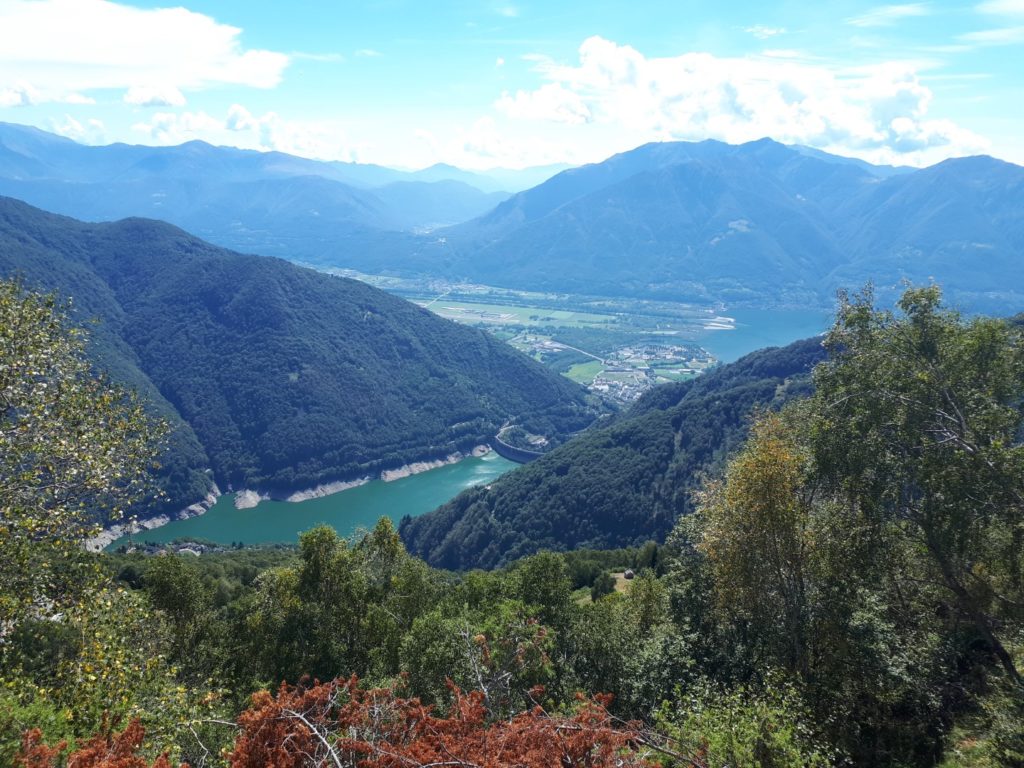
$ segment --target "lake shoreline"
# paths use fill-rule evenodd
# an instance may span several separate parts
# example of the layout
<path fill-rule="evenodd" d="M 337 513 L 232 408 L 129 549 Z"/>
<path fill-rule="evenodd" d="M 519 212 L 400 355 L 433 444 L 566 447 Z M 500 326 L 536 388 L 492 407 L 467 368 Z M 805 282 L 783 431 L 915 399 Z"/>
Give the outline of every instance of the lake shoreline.
<path fill-rule="evenodd" d="M 457 451 L 443 458 L 410 463 L 394 469 L 381 471 L 376 477 L 371 475 L 349 481 L 337 481 L 286 494 L 277 494 L 244 489 L 235 492 L 234 507 L 239 510 L 254 509 L 263 501 L 277 501 L 291 503 L 299 503 L 328 496 L 365 485 L 375 480 L 387 483 L 460 462 L 466 459 L 483 457 L 492 452 L 490 445 L 480 444 L 465 453 Z M 184 520 L 205 514 L 223 494 L 215 486 L 205 499 L 175 514 L 165 514 L 129 523 L 119 523 L 105 528 L 95 536 L 86 540 L 86 548 L 92 551 L 100 551 L 129 533 L 134 534 L 158 528 L 175 521 Z"/>
<path fill-rule="evenodd" d="M 88 551 L 99 552 L 103 550 L 119 538 L 129 534 L 134 535 L 143 531 L 152 530 L 177 520 L 185 520 L 205 514 L 217 501 L 222 494 L 215 483 L 204 499 L 172 514 L 166 513 L 149 518 L 118 523 L 104 528 L 94 536 L 85 540 L 85 546 Z"/>

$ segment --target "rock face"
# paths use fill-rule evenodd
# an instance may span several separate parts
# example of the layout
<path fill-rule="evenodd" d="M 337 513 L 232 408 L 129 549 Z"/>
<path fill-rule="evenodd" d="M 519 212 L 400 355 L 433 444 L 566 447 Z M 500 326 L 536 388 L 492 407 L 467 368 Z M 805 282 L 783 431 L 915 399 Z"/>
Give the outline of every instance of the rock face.
<path fill-rule="evenodd" d="M 380 473 L 380 479 L 385 482 L 389 482 L 458 462 L 470 456 L 475 457 L 480 457 L 487 454 L 490 450 L 489 446 L 479 445 L 473 448 L 468 455 L 460 452 L 455 452 L 442 459 L 430 461 L 416 462 L 391 470 L 385 470 Z"/>

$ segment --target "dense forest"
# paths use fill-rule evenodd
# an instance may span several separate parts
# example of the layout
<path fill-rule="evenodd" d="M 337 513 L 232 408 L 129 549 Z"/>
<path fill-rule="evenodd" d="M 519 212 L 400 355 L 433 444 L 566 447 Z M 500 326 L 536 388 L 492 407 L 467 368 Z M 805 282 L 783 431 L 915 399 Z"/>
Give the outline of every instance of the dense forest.
<path fill-rule="evenodd" d="M 282 492 L 355 477 L 462 450 L 486 441 L 510 418 L 556 443 L 587 425 L 595 417 L 582 389 L 481 331 L 443 320 L 423 309 L 356 281 L 321 274 L 277 259 L 240 255 L 209 245 L 169 225 L 140 219 L 96 226 L 45 213 L 11 199 L 0 199 L 0 276 L 18 275 L 27 285 L 72 298 L 77 321 L 99 320 L 92 331 L 94 359 L 117 381 L 134 388 L 173 427 L 163 456 L 164 506 L 177 510 L 204 497 L 213 478 L 222 489 L 247 487 Z"/>
<path fill-rule="evenodd" d="M 937 288 L 907 290 L 896 312 L 875 309 L 870 293 L 844 298 L 805 397 L 754 410 L 744 439 L 699 486 L 688 513 L 673 521 L 666 542 L 613 551 L 540 552 L 491 571 L 438 571 L 407 552 L 387 519 L 362 538 L 347 541 L 325 526 L 304 533 L 297 548 L 242 550 L 202 556 L 90 555 L 79 544 L 91 525 L 82 509 L 95 503 L 123 507 L 141 492 L 161 428 L 130 394 L 93 375 L 83 342 L 53 299 L 0 283 L 0 463 L 0 762 L 34 768 L 164 768 L 182 760 L 194 766 L 593 766 L 1018 766 L 1024 763 L 1024 550 L 1023 339 L 1021 326 L 988 317 L 966 320 L 942 306 Z M 653 413 L 684 398 L 693 385 L 666 389 L 637 407 Z"/>
<path fill-rule="evenodd" d="M 778 349 L 761 350 L 691 381 L 665 385 L 649 392 L 625 412 L 483 488 L 468 489 L 440 509 L 416 518 L 403 520 L 400 531 L 409 550 L 437 567 L 456 569 L 479 567 L 491 568 L 543 549 L 604 548 L 638 544 L 649 539 L 664 540 L 676 519 L 692 510 L 692 493 L 699 487 L 703 473 L 719 470 L 730 453 L 742 442 L 753 406 L 775 407 L 810 391 L 810 370 L 826 356 L 821 339 L 809 339 Z"/>

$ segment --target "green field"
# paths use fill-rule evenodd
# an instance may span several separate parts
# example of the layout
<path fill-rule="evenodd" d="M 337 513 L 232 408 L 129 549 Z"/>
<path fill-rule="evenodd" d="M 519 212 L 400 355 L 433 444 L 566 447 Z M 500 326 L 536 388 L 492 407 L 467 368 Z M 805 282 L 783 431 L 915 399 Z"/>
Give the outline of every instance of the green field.
<path fill-rule="evenodd" d="M 674 381 L 684 381 L 695 377 L 697 374 L 689 372 L 684 372 L 676 368 L 654 368 L 653 370 L 655 375 Z"/>
<path fill-rule="evenodd" d="M 603 369 L 603 364 L 596 360 L 574 365 L 563 374 L 577 383 L 586 384 L 591 383 L 594 379 Z"/>
<path fill-rule="evenodd" d="M 551 326 L 566 327 L 582 327 L 607 326 L 618 321 L 615 315 L 509 304 L 478 303 L 451 301 L 441 298 L 430 302 L 418 301 L 420 305 L 429 309 L 442 317 L 464 323 L 486 323 L 496 325 L 511 325 L 545 327 Z"/>

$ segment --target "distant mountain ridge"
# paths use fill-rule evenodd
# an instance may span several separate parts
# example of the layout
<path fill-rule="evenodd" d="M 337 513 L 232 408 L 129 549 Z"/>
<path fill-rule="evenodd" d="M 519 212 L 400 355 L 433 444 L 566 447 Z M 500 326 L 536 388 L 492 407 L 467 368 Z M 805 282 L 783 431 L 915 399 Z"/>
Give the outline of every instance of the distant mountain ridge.
<path fill-rule="evenodd" d="M 329 276 L 276 259 L 244 255 L 218 248 L 165 223 L 139 219 L 92 225 L 41 211 L 14 200 L 0 197 L 0 277 L 20 276 L 28 286 L 73 298 L 77 322 L 100 318 L 92 330 L 94 356 L 115 379 L 137 388 L 175 428 L 162 473 L 168 495 L 165 506 L 179 509 L 200 499 L 215 479 L 219 486 L 285 492 L 358 477 L 428 458 L 439 458 L 486 441 L 509 417 L 531 422 L 536 431 L 559 438 L 585 427 L 593 417 L 581 388 L 483 332 L 444 320 L 420 307 L 356 281 Z"/>
<path fill-rule="evenodd" d="M 165 220 L 229 248 L 247 249 L 300 261 L 329 255 L 336 259 L 344 255 L 347 241 L 354 236 L 358 245 L 373 239 L 403 244 L 405 232 L 429 230 L 467 220 L 487 211 L 509 195 L 501 186 L 506 181 L 519 190 L 562 169 L 554 167 L 509 171 L 496 168 L 494 177 L 440 165 L 411 173 L 370 164 L 318 161 L 277 152 L 262 152 L 215 146 L 197 140 L 169 147 L 116 144 L 91 147 L 29 126 L 0 123 L 0 192 L 50 211 L 98 222 L 140 215 Z"/>
<path fill-rule="evenodd" d="M 220 245 L 323 267 L 349 268 L 363 273 L 445 278 L 515 289 L 596 295 L 617 295 L 758 307 L 830 306 L 836 290 L 873 282 L 881 295 L 898 292 L 902 281 L 943 283 L 948 299 L 968 310 L 1006 313 L 1024 304 L 1024 168 L 984 156 L 948 160 L 926 169 L 879 166 L 805 147 L 791 147 L 766 139 L 735 146 L 716 141 L 652 143 L 586 166 L 568 169 L 506 199 L 470 186 L 485 177 L 442 165 L 407 174 L 378 166 L 319 162 L 277 153 L 258 153 L 192 142 L 176 147 L 85 147 L 36 129 L 0 124 L 0 191 L 52 210 L 94 221 L 139 214 L 167 220 Z M 558 169 L 532 169 L 544 175 Z"/>
<path fill-rule="evenodd" d="M 452 268 L 472 279 L 487 277 L 498 284 L 538 290 L 660 296 L 754 304 L 828 302 L 837 287 L 857 287 L 870 279 L 885 290 L 906 278 L 919 283 L 934 277 L 945 285 L 951 297 L 976 306 L 1007 306 L 1024 302 L 1024 168 L 986 157 L 956 158 L 921 170 L 879 167 L 765 139 L 736 146 L 715 142 L 650 144 L 594 164 L 565 171 L 537 187 L 512 196 L 486 215 L 443 231 Z"/>

